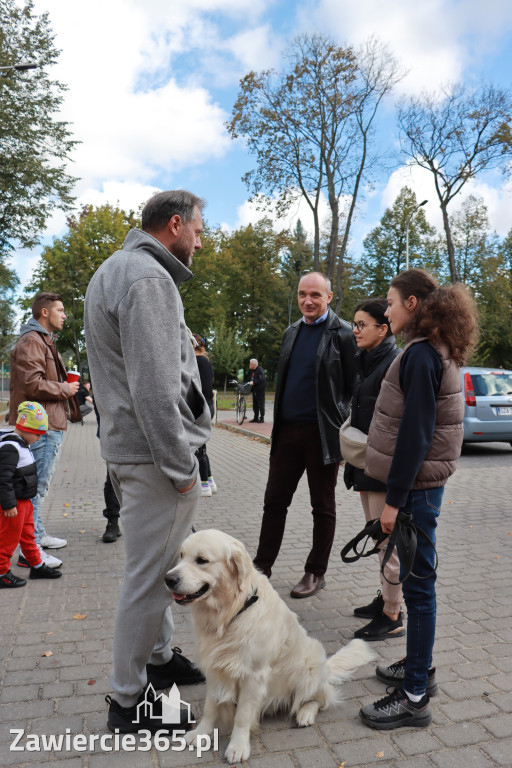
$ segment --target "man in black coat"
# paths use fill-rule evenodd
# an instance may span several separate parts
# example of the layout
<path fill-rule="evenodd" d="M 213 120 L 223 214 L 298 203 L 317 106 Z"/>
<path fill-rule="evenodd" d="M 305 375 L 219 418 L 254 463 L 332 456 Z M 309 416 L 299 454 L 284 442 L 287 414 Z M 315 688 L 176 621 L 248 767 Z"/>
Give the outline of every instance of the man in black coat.
<path fill-rule="evenodd" d="M 289 594 L 296 599 L 315 595 L 325 584 L 324 578 L 334 538 L 336 519 L 335 493 L 339 464 L 342 459 L 339 441 L 339 428 L 348 415 L 355 373 L 354 359 L 356 347 L 350 324 L 336 316 L 329 306 L 333 295 L 330 282 L 322 273 L 312 272 L 301 277 L 298 288 L 298 303 L 303 317 L 284 332 L 278 368 L 269 474 L 264 500 L 264 511 L 258 548 L 254 563 L 268 577 L 280 550 L 284 533 L 287 512 L 300 479 L 306 470 L 310 492 L 313 520 L 313 543 L 305 565 L 305 575 Z"/>
<path fill-rule="evenodd" d="M 249 365 L 251 372 L 250 381 L 252 388 L 252 392 L 254 416 L 250 423 L 256 422 L 260 423 L 264 423 L 265 407 L 265 398 L 266 380 L 263 368 L 258 364 L 258 360 L 254 358 L 250 360 Z"/>

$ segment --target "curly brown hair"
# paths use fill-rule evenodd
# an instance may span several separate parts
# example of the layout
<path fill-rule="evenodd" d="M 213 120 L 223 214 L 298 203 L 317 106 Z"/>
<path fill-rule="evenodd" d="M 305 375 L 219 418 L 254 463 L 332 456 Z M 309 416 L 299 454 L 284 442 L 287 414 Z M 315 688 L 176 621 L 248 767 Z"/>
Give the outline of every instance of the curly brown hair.
<path fill-rule="evenodd" d="M 396 289 L 403 301 L 412 295 L 418 299 L 418 309 L 411 324 L 407 328 L 407 338 L 424 336 L 434 345 L 445 344 L 451 357 L 457 365 L 462 366 L 470 356 L 477 343 L 479 334 L 478 313 L 474 299 L 464 284 L 458 283 L 440 286 L 436 279 L 423 269 L 410 269 L 394 277 L 390 285 Z"/>

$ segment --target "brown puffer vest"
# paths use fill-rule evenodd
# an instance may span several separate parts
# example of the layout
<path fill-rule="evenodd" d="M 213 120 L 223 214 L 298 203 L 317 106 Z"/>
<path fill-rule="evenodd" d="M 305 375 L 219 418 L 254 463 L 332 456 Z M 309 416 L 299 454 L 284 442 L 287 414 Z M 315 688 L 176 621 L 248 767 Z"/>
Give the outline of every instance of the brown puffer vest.
<path fill-rule="evenodd" d="M 463 435 L 462 423 L 464 414 L 460 369 L 449 357 L 447 347 L 432 345 L 441 358 L 443 366 L 443 370 L 440 387 L 436 402 L 436 421 L 432 443 L 413 485 L 413 489 L 423 489 L 443 486 L 456 469 L 456 462 L 461 450 Z M 396 439 L 402 416 L 404 398 L 400 385 L 400 366 L 402 354 L 392 362 L 381 386 L 368 436 L 367 461 L 365 473 L 374 478 L 386 483 L 393 456 Z M 412 340 L 405 346 L 404 353 L 414 344 L 426 340 L 423 336 Z"/>

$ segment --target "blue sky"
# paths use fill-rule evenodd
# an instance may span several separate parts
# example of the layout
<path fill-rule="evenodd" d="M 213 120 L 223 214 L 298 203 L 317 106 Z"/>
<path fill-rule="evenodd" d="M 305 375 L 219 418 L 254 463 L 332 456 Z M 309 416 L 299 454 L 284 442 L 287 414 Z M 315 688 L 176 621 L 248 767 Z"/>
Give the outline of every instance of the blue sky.
<path fill-rule="evenodd" d="M 360 45 L 373 34 L 386 43 L 409 73 L 384 108 L 379 123 L 379 142 L 392 148 L 397 146 L 394 106 L 398 98 L 458 80 L 479 83 L 482 77 L 509 88 L 512 69 L 512 2 L 506 0 L 426 0 L 414 3 L 405 0 L 278 0 L 92 0 L 79 5 L 68 0 L 34 0 L 37 13 L 48 11 L 61 55 L 54 74 L 69 87 L 62 113 L 82 144 L 76 149 L 70 171 L 81 178 L 76 187 L 77 207 L 85 203 L 99 205 L 108 202 L 136 209 L 157 189 L 184 187 L 207 199 L 206 218 L 210 224 L 234 228 L 256 220 L 259 215 L 250 204 L 241 176 L 253 166 L 242 140 L 233 143 L 224 128 L 237 94 L 239 79 L 248 71 L 279 67 L 283 49 L 295 35 L 305 31 L 325 33 L 341 44 Z M 440 214 L 428 173 L 410 172 L 398 160 L 393 168 L 381 166 L 372 190 L 361 201 L 353 230 L 352 253 L 359 254 L 363 237 L 375 225 L 405 183 L 414 188 L 420 200 L 429 199 L 424 211 L 431 224 L 441 227 Z M 467 191 L 484 196 L 493 226 L 503 236 L 511 227 L 512 185 L 497 174 L 477 180 Z M 24 285 L 28 281 L 41 249 L 30 252 L 18 252 L 13 262 Z M 45 234 L 45 243 L 65 232 L 65 214 L 56 214 Z M 293 224 L 299 214 L 307 228 L 312 225 L 302 205 L 277 226 Z"/>

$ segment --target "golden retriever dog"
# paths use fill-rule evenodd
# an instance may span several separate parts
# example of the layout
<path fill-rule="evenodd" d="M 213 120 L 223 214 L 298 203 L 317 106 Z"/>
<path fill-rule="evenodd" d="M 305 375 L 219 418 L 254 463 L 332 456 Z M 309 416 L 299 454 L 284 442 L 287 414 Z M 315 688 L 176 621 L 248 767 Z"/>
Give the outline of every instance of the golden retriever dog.
<path fill-rule="evenodd" d="M 375 657 L 365 641 L 355 639 L 328 659 L 320 641 L 310 637 L 264 575 L 256 570 L 244 545 L 229 535 L 216 530 L 204 530 L 192 534 L 183 542 L 178 565 L 167 573 L 165 581 L 175 601 L 183 605 L 191 604 L 196 640 L 196 662 L 206 677 L 206 697 L 203 716 L 196 728 L 185 736 L 190 745 L 199 734 L 212 735 L 215 728 L 231 736 L 224 756 L 230 764 L 249 759 L 250 751 L 250 734 L 256 730 L 262 714 L 282 709 L 290 710 L 299 727 L 313 724 L 318 711 L 327 709 L 342 700 L 335 686 L 348 678 L 352 672 Z"/>

